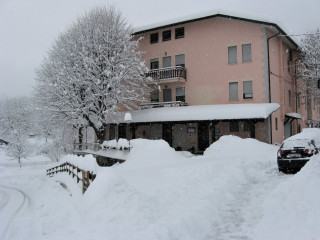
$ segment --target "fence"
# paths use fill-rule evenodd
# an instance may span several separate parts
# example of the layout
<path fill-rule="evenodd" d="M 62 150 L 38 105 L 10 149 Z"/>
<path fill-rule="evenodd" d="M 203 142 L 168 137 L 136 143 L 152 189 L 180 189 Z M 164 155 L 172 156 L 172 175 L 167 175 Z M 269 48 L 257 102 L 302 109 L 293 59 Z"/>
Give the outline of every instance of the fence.
<path fill-rule="evenodd" d="M 51 168 L 47 170 L 47 175 L 51 175 L 56 174 L 60 172 L 66 172 L 74 178 L 76 177 L 77 183 L 82 182 L 82 193 L 84 194 L 85 192 L 88 188 L 91 182 L 96 178 L 96 174 L 95 174 L 92 172 L 86 171 L 79 168 L 68 162 L 66 162 L 62 164 L 55 167 Z M 81 178 L 80 178 L 78 173 L 80 173 L 81 171 Z"/>

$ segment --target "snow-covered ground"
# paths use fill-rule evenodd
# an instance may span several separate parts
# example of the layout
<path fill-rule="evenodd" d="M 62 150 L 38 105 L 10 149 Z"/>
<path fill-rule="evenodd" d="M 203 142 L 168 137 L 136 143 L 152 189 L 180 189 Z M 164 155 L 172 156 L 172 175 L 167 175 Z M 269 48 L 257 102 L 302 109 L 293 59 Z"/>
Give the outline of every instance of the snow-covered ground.
<path fill-rule="evenodd" d="M 276 154 L 278 147 L 259 142 L 253 139 L 242 139 L 232 136 L 224 136 L 206 150 L 203 156 L 195 156 L 182 152 L 176 152 L 161 140 L 136 140 L 131 143 L 133 147 L 125 163 L 103 168 L 96 165 L 90 156 L 78 158 L 79 164 L 97 173 L 97 177 L 83 196 L 81 192 L 81 186 L 65 172 L 51 177 L 45 175 L 46 169 L 54 165 L 37 165 L 18 167 L 1 166 L 8 158 L 0 148 L 0 239 L 131 239 L 182 239 L 186 240 L 209 239 L 251 239 L 255 240 L 276 239 L 317 239 L 320 234 L 318 223 L 320 219 L 320 174 L 320 156 L 315 156 L 297 175 L 285 175 L 277 171 Z M 77 162 L 77 157 L 67 156 L 62 161 Z"/>

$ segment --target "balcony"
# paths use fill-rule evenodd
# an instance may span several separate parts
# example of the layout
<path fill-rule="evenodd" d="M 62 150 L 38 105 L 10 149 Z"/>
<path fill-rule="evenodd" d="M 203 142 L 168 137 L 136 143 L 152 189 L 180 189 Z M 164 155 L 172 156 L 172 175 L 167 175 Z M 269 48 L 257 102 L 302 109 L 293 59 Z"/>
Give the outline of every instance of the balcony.
<path fill-rule="evenodd" d="M 150 70 L 147 74 L 146 72 L 146 77 L 150 77 L 157 81 L 164 82 L 176 82 L 178 79 L 178 82 L 182 80 L 184 83 L 186 80 L 186 70 L 184 67 L 178 66 L 174 66 L 176 67 L 172 67 L 156 69 Z"/>
<path fill-rule="evenodd" d="M 180 101 L 172 101 L 170 102 L 154 102 L 141 104 L 140 107 L 141 110 L 154 108 L 165 107 L 175 107 L 188 106 L 187 103 Z"/>

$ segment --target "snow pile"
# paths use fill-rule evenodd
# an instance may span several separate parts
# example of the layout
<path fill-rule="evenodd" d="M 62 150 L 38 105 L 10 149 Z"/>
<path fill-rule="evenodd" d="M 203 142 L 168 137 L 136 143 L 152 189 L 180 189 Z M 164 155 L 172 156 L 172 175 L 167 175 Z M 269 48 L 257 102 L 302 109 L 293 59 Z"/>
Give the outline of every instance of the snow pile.
<path fill-rule="evenodd" d="M 131 141 L 133 147 L 125 163 L 108 168 L 99 168 L 97 177 L 86 192 L 84 198 L 84 214 L 88 214 L 87 223 L 95 222 L 95 228 L 87 231 L 92 231 L 92 239 L 101 239 L 107 234 L 110 239 L 203 239 L 212 233 L 212 228 L 215 223 L 221 221 L 221 209 L 237 200 L 236 196 L 241 190 L 242 185 L 247 184 L 250 178 L 257 178 L 266 172 L 266 168 L 274 168 L 277 148 L 254 140 L 245 140 L 232 136 L 227 136 L 212 145 L 204 156 L 190 157 L 186 158 L 171 148 L 164 140 L 146 140 L 140 139 Z M 273 165 L 269 164 L 273 161 Z"/>
<path fill-rule="evenodd" d="M 87 171 L 92 171 L 96 174 L 97 170 L 99 167 L 96 162 L 96 160 L 90 153 L 89 155 L 81 156 L 71 155 L 67 155 L 61 159 L 61 162 L 68 162 L 81 169 Z"/>
<path fill-rule="evenodd" d="M 252 233 L 252 239 L 257 239 L 272 240 L 276 239 L 289 240 L 314 239 L 319 239 L 320 233 L 319 223 L 320 219 L 320 204 L 319 206 L 320 193 L 319 189 L 320 183 L 320 157 L 319 154 L 312 157 L 308 163 L 297 174 L 280 184 L 278 186 L 266 200 L 263 205 L 264 211 L 262 219 Z"/>
<path fill-rule="evenodd" d="M 127 139 L 121 138 L 118 140 L 117 148 L 121 150 L 126 149 L 128 149 L 130 146 L 129 141 Z"/>
<path fill-rule="evenodd" d="M 320 129 L 318 128 L 304 128 L 301 133 L 294 135 L 286 139 L 287 140 L 303 139 L 307 139 L 314 140 L 317 147 L 320 147 Z"/>
<path fill-rule="evenodd" d="M 116 148 L 117 146 L 117 142 L 115 138 L 114 140 L 104 141 L 101 146 L 103 149 L 110 148 Z"/>
<path fill-rule="evenodd" d="M 128 149 L 130 146 L 130 144 L 128 140 L 123 138 L 121 138 L 117 141 L 116 139 L 107 141 L 104 141 L 102 145 L 101 144 L 102 149 L 120 149 L 118 150 Z"/>

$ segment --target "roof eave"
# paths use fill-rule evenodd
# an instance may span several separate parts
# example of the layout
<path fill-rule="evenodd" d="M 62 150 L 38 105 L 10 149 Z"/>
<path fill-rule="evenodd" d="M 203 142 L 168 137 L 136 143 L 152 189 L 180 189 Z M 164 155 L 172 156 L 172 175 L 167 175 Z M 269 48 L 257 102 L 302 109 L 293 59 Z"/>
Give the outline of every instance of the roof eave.
<path fill-rule="evenodd" d="M 157 26 L 158 27 L 149 28 L 142 30 L 134 32 L 132 35 L 137 35 L 142 34 L 148 32 L 155 31 L 161 29 L 185 24 L 189 23 L 203 20 L 218 17 L 227 18 L 235 20 L 244 21 L 253 23 L 266 25 L 271 26 L 277 29 L 281 35 L 287 39 L 292 44 L 294 48 L 298 49 L 298 44 L 291 38 L 286 34 L 284 30 L 274 23 L 260 20 L 257 20 L 229 15 L 223 14 L 212 14 L 214 15 L 210 15 L 202 17 L 186 20 Z"/>

